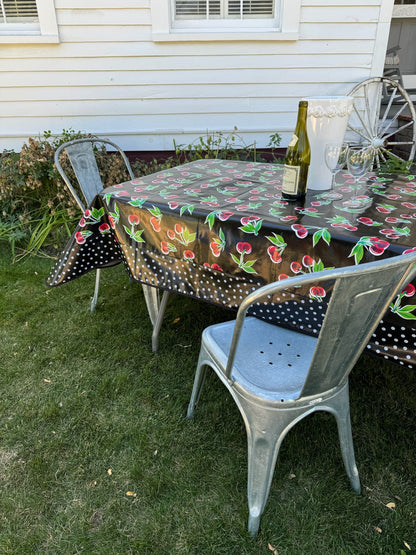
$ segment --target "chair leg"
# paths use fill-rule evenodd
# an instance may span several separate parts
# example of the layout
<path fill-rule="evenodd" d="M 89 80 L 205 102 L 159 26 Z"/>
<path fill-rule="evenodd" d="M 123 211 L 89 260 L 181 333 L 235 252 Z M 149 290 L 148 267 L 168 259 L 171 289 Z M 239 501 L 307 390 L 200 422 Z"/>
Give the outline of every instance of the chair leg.
<path fill-rule="evenodd" d="M 188 407 L 187 414 L 187 418 L 189 419 L 193 418 L 194 412 L 197 404 L 199 400 L 202 389 L 207 371 L 208 366 L 202 362 L 203 356 L 203 350 L 201 349 L 194 381 L 194 383 L 190 401 Z"/>
<path fill-rule="evenodd" d="M 248 477 L 247 490 L 249 511 L 248 528 L 249 534 L 253 537 L 257 535 L 261 518 L 269 493 L 280 446 L 285 436 L 294 423 L 296 416 L 289 411 L 269 410 L 251 403 L 237 394 L 236 399 L 246 425 L 248 448 Z"/>
<path fill-rule="evenodd" d="M 361 488 L 358 470 L 356 465 L 351 427 L 349 402 L 348 383 L 337 397 L 334 405 L 340 444 L 344 465 L 353 490 L 358 494 L 361 492 Z"/>
<path fill-rule="evenodd" d="M 99 290 L 101 271 L 102 270 L 98 269 L 97 268 L 96 273 L 95 288 L 93 298 L 91 304 L 90 312 L 93 313 L 95 309 L 97 302 L 99 291 Z"/>

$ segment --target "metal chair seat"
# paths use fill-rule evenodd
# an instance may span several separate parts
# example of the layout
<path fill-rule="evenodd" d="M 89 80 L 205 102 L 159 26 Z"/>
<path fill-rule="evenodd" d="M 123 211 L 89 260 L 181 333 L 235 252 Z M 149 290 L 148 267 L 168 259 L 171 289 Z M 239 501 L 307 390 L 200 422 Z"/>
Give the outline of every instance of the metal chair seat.
<path fill-rule="evenodd" d="M 293 401 L 298 398 L 307 375 L 318 338 L 307 336 L 302 336 L 300 341 L 299 333 L 288 329 L 278 327 L 252 317 L 246 317 L 240 337 L 240 347 L 236 353 L 232 370 L 231 379 L 251 394 L 256 396 L 275 401 Z M 216 364 L 225 368 L 234 330 L 234 320 L 209 327 L 203 331 L 203 344 L 213 355 Z"/>

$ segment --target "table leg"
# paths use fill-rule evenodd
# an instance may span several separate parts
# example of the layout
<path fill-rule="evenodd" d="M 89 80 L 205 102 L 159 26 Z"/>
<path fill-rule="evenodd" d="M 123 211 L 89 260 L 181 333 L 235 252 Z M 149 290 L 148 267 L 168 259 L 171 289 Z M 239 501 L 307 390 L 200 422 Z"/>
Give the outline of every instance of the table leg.
<path fill-rule="evenodd" d="M 162 298 L 160 298 L 160 291 L 156 288 L 142 284 L 146 304 L 151 322 L 153 326 L 152 339 L 152 351 L 155 352 L 158 350 L 158 337 L 163 319 L 167 303 L 169 296 L 169 292 L 165 290 L 163 293 Z"/>
<path fill-rule="evenodd" d="M 96 272 L 96 276 L 94 293 L 93 298 L 91 304 L 90 312 L 93 313 L 95 309 L 97 303 L 99 291 L 100 282 L 101 270 L 97 268 Z"/>

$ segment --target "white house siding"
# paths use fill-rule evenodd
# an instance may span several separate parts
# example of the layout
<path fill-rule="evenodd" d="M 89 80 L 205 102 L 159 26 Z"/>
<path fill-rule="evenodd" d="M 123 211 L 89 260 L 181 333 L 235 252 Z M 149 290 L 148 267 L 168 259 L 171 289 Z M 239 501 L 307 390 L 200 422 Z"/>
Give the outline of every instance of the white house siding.
<path fill-rule="evenodd" d="M 59 44 L 0 44 L 0 150 L 7 148 L 19 149 L 29 136 L 36 136 L 48 130 L 58 134 L 64 129 L 80 130 L 111 138 L 127 150 L 172 150 L 174 138 L 178 144 L 187 144 L 208 130 L 229 132 L 236 127 L 248 143 L 256 141 L 259 146 L 266 146 L 271 134 L 277 132 L 282 136 L 282 146 L 286 145 L 295 123 L 298 100 L 306 95 L 344 95 L 359 81 L 382 72 L 393 0 L 302 0 L 299 39 L 295 41 L 152 43 L 150 0 L 55 0 L 60 38 Z"/>

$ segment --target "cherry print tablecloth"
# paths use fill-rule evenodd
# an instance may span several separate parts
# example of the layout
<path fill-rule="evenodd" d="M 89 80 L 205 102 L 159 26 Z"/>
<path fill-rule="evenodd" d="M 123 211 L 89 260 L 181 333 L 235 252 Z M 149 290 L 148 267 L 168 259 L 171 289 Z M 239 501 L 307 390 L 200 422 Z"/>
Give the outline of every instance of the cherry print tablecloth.
<path fill-rule="evenodd" d="M 107 267 L 123 262 L 133 277 L 142 283 L 235 309 L 246 295 L 264 284 L 298 274 L 318 271 L 322 269 L 363 263 L 380 257 L 393 256 L 416 247 L 416 176 L 376 175 L 370 174 L 356 184 L 348 174 L 337 175 L 337 184 L 332 191 L 308 191 L 305 200 L 290 204 L 281 198 L 282 165 L 275 164 L 203 159 L 104 189 L 86 211 L 69 243 L 47 280 L 48 285 L 55 286 L 68 282 L 93 269 Z M 416 334 L 413 329 L 413 321 L 416 316 L 415 287 L 410 283 L 390 307 L 368 346 L 370 352 L 410 366 L 416 363 Z M 287 292 L 256 306 L 253 311 L 255 316 L 314 334 L 318 332 L 330 290 L 319 286 L 303 291 Z"/>

